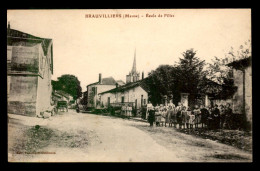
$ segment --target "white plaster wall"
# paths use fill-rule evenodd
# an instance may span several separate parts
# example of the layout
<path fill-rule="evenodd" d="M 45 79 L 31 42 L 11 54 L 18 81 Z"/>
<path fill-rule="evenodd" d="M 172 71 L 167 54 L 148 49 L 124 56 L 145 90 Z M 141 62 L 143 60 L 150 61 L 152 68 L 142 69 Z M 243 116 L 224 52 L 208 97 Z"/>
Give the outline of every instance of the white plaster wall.
<path fill-rule="evenodd" d="M 96 84 L 98 85 L 94 85 L 88 86 L 88 102 L 87 106 L 90 107 L 95 107 L 96 105 L 96 101 L 99 99 L 98 94 L 103 92 L 106 91 L 110 90 L 116 87 L 116 85 L 102 85 L 102 84 L 100 85 Z M 92 87 L 97 87 L 97 91 L 96 95 L 92 98 L 94 99 L 94 103 L 93 105 L 90 103 L 92 90 Z"/>
<path fill-rule="evenodd" d="M 135 102 L 136 98 L 137 100 L 137 108 L 139 109 L 141 106 L 141 95 L 143 95 L 143 99 L 146 99 L 146 105 L 148 101 L 148 94 L 144 89 L 139 86 L 140 87 L 136 87 L 133 89 L 131 89 L 122 93 L 121 92 L 113 93 L 106 93 L 102 95 L 101 96 L 101 100 L 106 108 L 107 106 L 107 100 L 109 96 L 110 98 L 110 103 L 120 103 L 121 101 L 121 97 L 124 96 L 124 102 Z"/>
<path fill-rule="evenodd" d="M 39 58 L 40 58 L 44 59 L 42 65 L 42 71 L 41 69 L 42 77 L 44 78 L 38 77 L 37 100 L 36 109 L 36 114 L 40 114 L 40 112 L 42 112 L 48 109 L 51 105 L 51 95 L 52 91 L 51 80 L 51 70 L 50 65 L 51 51 L 50 53 L 51 48 L 50 47 L 46 57 L 45 55 L 44 57 L 43 49 L 41 48 L 39 48 Z M 39 63 L 39 68 L 41 64 L 42 63 Z"/>

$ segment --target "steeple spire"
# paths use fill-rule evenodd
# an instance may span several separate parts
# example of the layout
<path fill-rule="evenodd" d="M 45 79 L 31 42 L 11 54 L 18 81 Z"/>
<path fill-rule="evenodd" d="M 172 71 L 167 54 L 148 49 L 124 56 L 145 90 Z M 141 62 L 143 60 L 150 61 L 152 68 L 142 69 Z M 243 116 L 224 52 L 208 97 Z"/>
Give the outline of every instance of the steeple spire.
<path fill-rule="evenodd" d="M 131 74 L 136 73 L 136 50 L 135 48 L 134 58 L 132 70 L 131 72 L 133 73 Z"/>

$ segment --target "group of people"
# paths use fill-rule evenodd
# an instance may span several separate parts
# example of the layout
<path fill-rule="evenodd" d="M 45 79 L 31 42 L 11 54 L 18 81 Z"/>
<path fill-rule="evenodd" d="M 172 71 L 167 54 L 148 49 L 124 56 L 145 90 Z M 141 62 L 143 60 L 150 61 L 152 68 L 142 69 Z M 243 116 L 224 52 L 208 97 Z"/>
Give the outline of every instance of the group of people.
<path fill-rule="evenodd" d="M 218 106 L 217 104 L 213 106 L 205 107 L 204 105 L 200 105 L 200 107 L 197 105 L 194 106 L 193 110 L 189 107 L 184 106 L 180 103 L 176 106 L 172 103 L 166 106 L 162 105 L 156 105 L 155 107 L 150 104 L 147 108 L 146 118 L 152 127 L 154 123 L 158 126 L 165 126 L 173 127 L 177 128 L 177 124 L 180 129 L 184 128 L 191 129 L 195 128 L 199 128 L 199 124 L 202 128 L 206 127 L 209 129 L 217 129 L 225 127 L 223 126 L 229 127 L 230 119 L 232 114 L 232 110 L 230 104 L 222 105 Z"/>
<path fill-rule="evenodd" d="M 121 110 L 121 115 L 128 116 L 128 117 L 132 116 L 132 112 L 133 108 L 130 104 L 124 104 L 126 105 L 122 105 Z"/>

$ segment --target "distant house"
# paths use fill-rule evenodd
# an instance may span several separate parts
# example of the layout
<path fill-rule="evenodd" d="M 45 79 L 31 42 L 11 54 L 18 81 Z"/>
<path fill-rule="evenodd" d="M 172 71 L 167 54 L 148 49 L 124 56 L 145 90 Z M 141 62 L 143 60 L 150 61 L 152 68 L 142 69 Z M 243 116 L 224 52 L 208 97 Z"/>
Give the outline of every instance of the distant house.
<path fill-rule="evenodd" d="M 125 82 L 121 80 L 117 80 L 116 83 L 117 81 L 118 86 L 126 85 L 125 84 Z"/>
<path fill-rule="evenodd" d="M 131 103 L 135 109 L 139 109 L 143 106 L 145 106 L 148 102 L 148 97 L 149 89 L 147 85 L 145 84 L 144 80 L 141 80 L 134 82 L 126 84 L 126 85 L 116 87 L 116 88 L 100 93 L 99 94 L 100 100 L 102 104 L 103 104 L 105 108 L 111 105 L 115 105 L 117 106 L 121 104 L 127 104 Z"/>
<path fill-rule="evenodd" d="M 233 112 L 239 114 L 244 114 L 246 120 L 251 126 L 252 122 L 252 68 L 251 63 L 252 58 L 248 56 L 248 58 L 241 59 L 227 64 L 228 66 L 233 68 L 233 73 L 234 83 L 237 88 L 237 90 L 233 96 Z"/>
<path fill-rule="evenodd" d="M 16 30 L 10 28 L 10 24 L 8 24 L 7 35 L 7 85 L 8 107 L 8 113 L 30 116 L 35 116 L 41 112 L 46 110 L 50 107 L 51 103 L 51 95 L 52 91 L 51 80 L 51 76 L 53 73 L 53 46 L 52 39 L 41 38 Z"/>
<path fill-rule="evenodd" d="M 57 103 L 57 101 L 65 101 L 69 104 L 72 100 L 73 102 L 73 97 L 67 93 L 63 92 L 65 91 L 55 90 L 52 94 L 52 99 L 56 105 Z"/>
<path fill-rule="evenodd" d="M 116 87 L 117 83 L 114 79 L 113 77 L 103 78 L 102 80 L 102 76 L 103 75 L 99 74 L 99 81 L 91 84 L 87 85 L 87 101 L 88 99 L 87 106 L 89 108 L 95 108 L 101 106 L 100 101 L 98 97 L 98 94 L 105 91 L 110 90 Z"/>

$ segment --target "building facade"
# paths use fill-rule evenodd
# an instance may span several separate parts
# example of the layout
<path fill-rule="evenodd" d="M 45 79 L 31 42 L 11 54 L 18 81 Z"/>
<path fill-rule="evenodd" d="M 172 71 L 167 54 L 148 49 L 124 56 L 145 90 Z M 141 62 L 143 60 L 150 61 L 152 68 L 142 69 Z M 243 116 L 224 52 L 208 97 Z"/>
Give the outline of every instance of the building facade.
<path fill-rule="evenodd" d="M 104 107 L 105 108 L 109 107 L 110 105 L 119 104 L 129 104 L 129 103 L 133 104 L 133 107 L 138 110 L 139 109 L 143 106 L 145 106 L 148 102 L 148 95 L 149 91 L 143 80 L 139 80 L 139 81 L 131 83 L 129 83 L 123 86 L 117 87 L 111 90 L 106 91 L 101 93 L 99 93 L 99 96 L 100 100 Z"/>
<path fill-rule="evenodd" d="M 52 39 L 48 39 L 36 37 L 10 28 L 10 24 L 8 24 L 7 35 L 7 79 L 8 113 L 30 116 L 35 116 L 41 112 L 46 110 L 50 107 L 51 103 L 52 86 L 51 85 L 51 77 L 53 73 L 53 46 Z"/>
<path fill-rule="evenodd" d="M 90 108 L 96 108 L 101 107 L 100 98 L 99 100 L 98 94 L 105 91 L 110 90 L 116 87 L 117 83 L 114 79 L 113 77 L 103 78 L 102 80 L 102 76 L 103 75 L 99 74 L 99 81 L 88 85 L 87 88 L 87 107 Z"/>
<path fill-rule="evenodd" d="M 237 88 L 237 90 L 233 96 L 233 112 L 239 114 L 244 114 L 247 122 L 251 125 L 252 123 L 252 73 L 251 57 L 250 57 L 236 61 L 233 62 L 227 65 L 233 68 L 233 74 L 234 84 Z"/>

